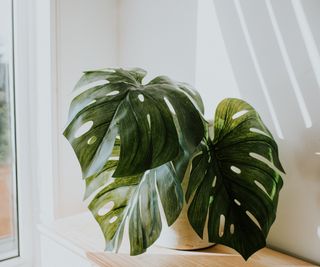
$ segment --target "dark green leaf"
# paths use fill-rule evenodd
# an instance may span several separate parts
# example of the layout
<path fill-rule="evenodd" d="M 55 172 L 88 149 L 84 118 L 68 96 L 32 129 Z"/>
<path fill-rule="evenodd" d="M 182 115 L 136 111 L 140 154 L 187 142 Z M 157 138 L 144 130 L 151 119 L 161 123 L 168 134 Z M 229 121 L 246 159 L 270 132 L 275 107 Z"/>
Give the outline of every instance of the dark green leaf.
<path fill-rule="evenodd" d="M 216 112 L 214 124 L 214 140 L 204 140 L 200 146 L 202 152 L 193 159 L 189 184 L 186 196 L 187 201 L 193 196 L 188 212 L 188 216 L 191 224 L 200 237 L 202 237 L 206 220 L 208 215 L 208 227 L 209 241 L 226 245 L 235 249 L 246 259 L 259 249 L 265 246 L 268 232 L 275 219 L 278 200 L 278 195 L 283 183 L 279 170 L 284 172 L 279 160 L 277 146 L 271 134 L 263 123 L 258 114 L 251 106 L 242 100 L 234 99 L 226 99 L 219 104 Z"/>
<path fill-rule="evenodd" d="M 204 107 L 201 96 L 200 95 L 195 89 L 188 84 L 186 83 L 177 83 L 177 84 L 181 90 L 185 91 L 191 100 L 194 104 L 199 110 L 201 114 L 204 114 Z"/>
<path fill-rule="evenodd" d="M 120 158 L 114 176 L 119 177 L 135 175 L 159 166 L 175 159 L 181 150 L 179 139 L 182 139 L 177 132 L 176 126 L 180 127 L 183 133 L 188 129 L 184 135 L 184 141 L 188 146 L 188 150 L 193 150 L 199 143 L 203 135 L 203 124 L 201 116 L 197 109 L 203 109 L 202 101 L 197 94 L 185 85 L 176 83 L 165 77 L 156 78 L 146 85 L 142 85 L 141 82 L 146 73 L 141 69 L 126 70 L 120 69 L 107 69 L 95 71 L 86 72 L 77 84 L 76 89 L 81 89 L 85 86 L 90 88 L 76 96 L 71 104 L 68 125 L 64 133 L 71 144 L 79 160 L 84 178 L 88 178 L 102 171 L 106 163 L 110 158 L 116 137 L 119 135 L 121 140 Z M 94 86 L 90 83 L 101 83 Z M 192 102 L 196 104 L 196 109 Z"/>

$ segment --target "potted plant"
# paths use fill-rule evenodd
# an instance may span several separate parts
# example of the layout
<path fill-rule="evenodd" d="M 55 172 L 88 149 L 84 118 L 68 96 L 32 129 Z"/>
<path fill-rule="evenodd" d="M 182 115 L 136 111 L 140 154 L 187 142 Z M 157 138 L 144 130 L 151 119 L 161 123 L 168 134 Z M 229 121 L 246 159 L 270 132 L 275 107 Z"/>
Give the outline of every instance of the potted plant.
<path fill-rule="evenodd" d="M 89 208 L 102 229 L 106 243 L 106 251 L 117 251 L 122 241 L 125 224 L 128 224 L 131 256 L 141 254 L 158 239 L 162 228 L 161 205 L 169 227 L 177 220 L 183 209 L 187 209 L 188 220 L 197 235 L 202 239 L 205 229 L 208 233 L 209 242 L 224 244 L 235 249 L 246 259 L 256 251 L 265 246 L 268 232 L 275 219 L 279 192 L 282 186 L 281 175 L 284 171 L 279 160 L 277 144 L 257 113 L 249 104 L 239 99 L 225 99 L 217 107 L 213 124 L 208 123 L 203 116 L 204 109 L 200 95 L 187 84 L 173 81 L 165 76 L 157 77 L 146 84 L 141 83 L 147 72 L 139 68 L 130 70 L 118 69 L 108 69 L 85 72 L 75 88 L 79 93 L 71 103 L 68 122 L 64 134 L 71 144 L 81 165 L 83 178 L 86 184 L 85 199 L 97 191 L 90 204 Z"/>

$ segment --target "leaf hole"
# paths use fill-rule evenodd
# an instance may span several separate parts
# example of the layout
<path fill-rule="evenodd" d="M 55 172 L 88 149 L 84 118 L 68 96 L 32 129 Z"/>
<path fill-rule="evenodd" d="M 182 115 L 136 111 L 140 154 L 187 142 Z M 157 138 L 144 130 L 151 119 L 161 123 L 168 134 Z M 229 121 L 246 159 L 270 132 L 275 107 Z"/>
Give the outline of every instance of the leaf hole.
<path fill-rule="evenodd" d="M 241 169 L 239 169 L 239 168 L 235 166 L 231 166 L 230 169 L 237 174 L 240 174 L 241 173 Z"/>
<path fill-rule="evenodd" d="M 240 111 L 236 113 L 232 116 L 232 120 L 233 118 L 234 120 L 242 116 L 248 112 L 248 110 L 244 110 Z"/>
<path fill-rule="evenodd" d="M 75 92 L 74 90 L 73 95 L 78 95 L 83 92 L 89 89 L 94 87 L 99 86 L 105 85 L 109 83 L 109 81 L 105 80 L 97 80 L 99 81 L 92 82 L 81 86 L 75 89 Z"/>
<path fill-rule="evenodd" d="M 74 136 L 76 138 L 77 138 L 88 132 L 92 127 L 93 125 L 93 121 L 89 121 L 85 123 L 80 126 L 76 132 Z"/>
<path fill-rule="evenodd" d="M 234 224 L 231 224 L 230 227 L 230 234 L 234 234 L 235 227 Z"/>
<path fill-rule="evenodd" d="M 114 223 L 118 218 L 118 216 L 113 216 L 109 221 L 110 224 Z"/>
<path fill-rule="evenodd" d="M 251 152 L 250 151 L 249 156 L 260 161 L 264 163 L 269 167 L 275 171 L 275 172 L 282 173 L 274 164 L 273 162 L 272 162 L 268 159 L 263 156 L 253 152 Z"/>
<path fill-rule="evenodd" d="M 176 115 L 175 109 L 173 107 L 170 101 L 165 97 L 164 96 L 164 100 L 169 109 L 172 114 Z"/>
<path fill-rule="evenodd" d="M 213 189 L 216 185 L 216 183 L 217 177 L 215 176 L 212 183 L 212 184 Z"/>
<path fill-rule="evenodd" d="M 105 95 L 107 96 L 112 96 L 116 95 L 120 93 L 118 90 L 116 90 L 111 92 L 107 94 Z"/>
<path fill-rule="evenodd" d="M 222 213 L 220 216 L 219 232 L 219 237 L 222 237 L 224 233 L 225 223 L 225 217 Z"/>
<path fill-rule="evenodd" d="M 259 190 L 260 189 L 266 194 L 269 196 L 269 195 L 266 189 L 263 185 L 263 183 L 262 185 L 259 181 L 255 180 L 254 182 L 257 186 L 258 188 L 259 186 Z"/>
<path fill-rule="evenodd" d="M 109 201 L 108 203 L 101 208 L 99 209 L 98 214 L 99 216 L 103 216 L 110 212 L 114 206 L 114 202 L 113 201 Z"/>
<path fill-rule="evenodd" d="M 144 95 L 143 94 L 140 94 L 139 93 L 138 98 L 140 102 L 144 102 Z"/>
<path fill-rule="evenodd" d="M 88 145 L 91 145 L 95 143 L 97 139 L 97 137 L 95 136 L 93 136 L 89 138 L 87 142 Z"/>
<path fill-rule="evenodd" d="M 268 134 L 261 130 L 256 128 L 250 128 L 249 130 L 254 133 L 257 133 L 265 136 L 270 137 Z"/>
<path fill-rule="evenodd" d="M 241 206 L 241 203 L 238 201 L 240 200 L 234 199 L 234 202 L 239 206 Z"/>
<path fill-rule="evenodd" d="M 258 221 L 254 215 L 249 211 L 247 209 L 246 213 L 249 218 L 260 228 L 261 231 L 261 227 Z"/>
<path fill-rule="evenodd" d="M 146 115 L 148 123 L 150 129 L 151 127 L 151 119 L 150 114 L 147 114 L 147 117 Z"/>

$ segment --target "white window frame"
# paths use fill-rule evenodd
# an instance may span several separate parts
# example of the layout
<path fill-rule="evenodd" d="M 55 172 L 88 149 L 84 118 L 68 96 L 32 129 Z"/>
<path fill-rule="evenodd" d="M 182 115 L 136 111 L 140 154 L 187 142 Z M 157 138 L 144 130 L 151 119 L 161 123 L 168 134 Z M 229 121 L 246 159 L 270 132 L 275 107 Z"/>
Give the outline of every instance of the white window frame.
<path fill-rule="evenodd" d="M 19 256 L 0 262 L 0 267 L 9 267 L 18 266 L 29 267 L 34 266 L 33 256 L 34 238 L 35 229 L 34 224 L 35 205 L 36 201 L 34 197 L 36 193 L 34 189 L 35 181 L 33 178 L 34 166 L 32 151 L 32 129 L 33 125 L 32 114 L 32 109 L 33 103 L 31 91 L 32 75 L 32 64 L 30 58 L 32 55 L 30 48 L 31 14 L 32 6 L 32 2 L 23 0 L 13 0 L 13 25 L 14 77 L 15 105 L 16 150 L 17 178 L 18 219 L 19 241 Z"/>

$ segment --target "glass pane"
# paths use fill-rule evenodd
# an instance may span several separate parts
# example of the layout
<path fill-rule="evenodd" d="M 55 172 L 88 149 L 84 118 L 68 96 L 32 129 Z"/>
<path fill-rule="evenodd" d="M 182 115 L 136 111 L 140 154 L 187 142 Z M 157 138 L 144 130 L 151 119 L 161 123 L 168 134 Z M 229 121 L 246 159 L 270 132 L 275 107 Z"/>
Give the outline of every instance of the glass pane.
<path fill-rule="evenodd" d="M 13 78 L 13 46 L 12 4 L 11 0 L 1 0 L 0 3 L 0 261 L 17 256 L 18 256 L 18 225 L 17 227 L 16 178 L 15 149 L 14 109 Z"/>

